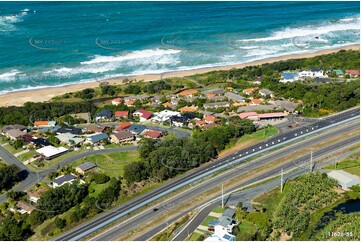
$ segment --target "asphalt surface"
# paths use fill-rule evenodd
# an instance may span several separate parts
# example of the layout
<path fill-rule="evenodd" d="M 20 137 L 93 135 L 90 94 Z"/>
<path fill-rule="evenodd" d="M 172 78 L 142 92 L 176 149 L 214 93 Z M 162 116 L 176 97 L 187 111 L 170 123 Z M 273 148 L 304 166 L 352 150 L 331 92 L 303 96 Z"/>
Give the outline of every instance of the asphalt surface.
<path fill-rule="evenodd" d="M 278 160 L 290 153 L 289 148 L 281 151 L 262 157 L 255 162 L 246 163 L 242 168 L 236 169 L 208 180 L 199 186 L 194 187 L 162 204 L 156 208 L 160 209 L 156 212 L 151 210 L 143 214 L 139 217 L 132 219 L 125 223 L 122 223 L 110 230 L 100 236 L 96 236 L 93 240 L 114 240 L 122 234 L 134 228 L 134 224 L 138 226 L 146 221 L 161 215 L 164 210 L 172 211 L 176 212 L 178 207 L 184 202 L 191 198 L 197 197 L 204 192 L 215 187 L 217 183 L 220 189 L 220 185 L 228 180 L 245 175 L 250 171 L 267 163 L 273 161 Z M 309 172 L 309 167 L 308 163 L 311 155 L 307 154 L 278 167 L 270 170 L 260 175 L 254 177 L 240 184 L 225 192 L 226 193 L 238 188 L 246 186 L 258 181 L 280 174 L 281 167 L 285 171 L 296 168 L 300 174 Z M 355 143 L 359 141 L 359 135 L 346 140 L 329 146 L 323 149 L 314 152 L 313 156 L 315 161 L 319 158 L 345 146 Z M 178 215 L 176 219 L 169 220 L 148 232 L 136 238 L 135 241 L 143 241 L 151 238 L 167 226 L 165 224 L 170 224 L 186 214 L 196 208 L 197 205 L 184 212 L 184 213 Z M 257 193 L 258 188 L 254 188 L 254 192 L 245 193 L 243 192 L 232 194 L 224 200 L 227 205 L 235 205 L 242 199 L 253 198 Z M 203 221 L 204 217 L 201 216 L 206 213 L 202 212 L 192 222 L 188 229 L 183 231 L 173 240 L 183 240 L 188 236 L 188 232 L 192 233 L 197 226 Z M 219 199 L 218 202 L 210 204 L 206 207 L 207 212 L 222 204 Z M 327 138 L 321 137 L 316 140 L 309 141 L 308 143 L 312 143 L 319 142 L 326 139 L 332 139 L 332 135 Z M 304 147 L 304 143 L 291 148 L 294 150 Z M 280 184 L 278 180 L 277 185 Z"/>
<path fill-rule="evenodd" d="M 242 202 L 243 206 L 247 208 L 248 211 L 252 211 L 253 208 L 251 203 L 253 199 L 262 194 L 280 185 L 280 179 L 275 179 L 268 182 L 261 184 L 257 186 L 242 190 L 238 192 L 232 193 L 229 197 L 225 202 L 225 205 L 230 206 L 236 206 L 240 202 Z M 204 220 L 209 214 L 212 209 L 219 205 L 219 200 L 218 203 L 212 203 L 205 207 L 198 213 L 196 215 L 191 222 L 182 227 L 175 232 L 175 237 L 171 240 L 185 240 Z M 299 168 L 284 174 L 284 183 L 291 179 L 303 174 L 310 172 L 306 169 Z M 329 159 L 329 160 L 320 164 L 315 163 L 315 169 L 313 170 L 322 172 L 321 167 L 334 161 L 333 159 Z M 348 157 L 352 152 L 348 152 L 350 153 L 339 155 L 339 160 Z M 147 233 L 146 236 L 153 235 L 147 238 L 152 238 L 155 234 Z M 136 239 L 137 241 L 146 237 L 142 236 Z"/>
<path fill-rule="evenodd" d="M 25 191 L 44 179 L 49 173 L 56 171 L 61 167 L 68 165 L 80 159 L 97 154 L 105 154 L 118 152 L 122 152 L 131 151 L 139 148 L 136 146 L 126 146 L 118 148 L 107 149 L 101 150 L 91 150 L 84 152 L 76 154 L 63 160 L 58 164 L 51 167 L 45 170 L 37 172 L 31 170 L 25 165 L 16 157 L 10 152 L 5 149 L 4 147 L 0 146 L 0 157 L 8 164 L 15 164 L 21 169 L 24 180 L 19 183 L 12 188 L 12 190 L 17 191 Z M 173 128 L 167 128 L 145 125 L 149 129 L 161 130 L 161 131 L 165 130 L 171 133 L 174 133 L 177 137 L 181 138 L 190 136 L 189 132 Z M 0 196 L 0 204 L 6 202 L 7 198 L 5 193 Z"/>
<path fill-rule="evenodd" d="M 219 159 L 202 166 L 174 179 L 155 189 L 138 197 L 133 199 L 128 202 L 93 219 L 88 221 L 74 229 L 57 238 L 57 240 L 78 240 L 122 217 L 128 214 L 169 193 L 220 170 L 234 164 L 242 162 L 245 159 L 262 153 L 269 150 L 279 144 L 285 144 L 293 141 L 297 138 L 305 137 L 309 133 L 313 131 L 320 131 L 331 125 L 336 125 L 341 122 L 346 122 L 347 119 L 353 118 L 357 119 L 359 115 L 359 109 L 353 109 L 334 116 L 323 119 L 312 124 L 294 129 L 287 133 L 276 136 L 269 139 L 268 140 L 235 153 L 235 154 Z M 116 228 L 120 231 L 120 226 Z M 114 237 L 114 235 L 109 235 L 109 237 Z M 132 225 L 135 226 L 136 222 Z"/>

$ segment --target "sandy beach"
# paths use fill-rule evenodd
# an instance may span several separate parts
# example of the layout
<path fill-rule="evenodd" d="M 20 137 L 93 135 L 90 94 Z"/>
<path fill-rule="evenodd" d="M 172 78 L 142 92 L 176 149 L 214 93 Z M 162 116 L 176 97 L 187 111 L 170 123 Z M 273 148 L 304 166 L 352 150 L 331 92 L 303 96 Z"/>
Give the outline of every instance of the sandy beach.
<path fill-rule="evenodd" d="M 0 106 L 20 106 L 27 102 L 42 102 L 47 101 L 56 96 L 67 93 L 82 90 L 86 88 L 91 88 L 98 87 L 100 82 L 88 82 L 89 83 L 83 83 L 57 87 L 51 87 L 47 88 L 24 91 L 13 92 L 0 95 Z M 162 78 L 173 77 L 180 77 L 203 73 L 215 70 L 228 70 L 234 68 L 241 68 L 252 65 L 257 65 L 284 60 L 300 58 L 306 58 L 336 52 L 343 49 L 346 50 L 360 50 L 360 45 L 351 45 L 345 47 L 333 49 L 318 51 L 313 53 L 290 55 L 265 59 L 257 61 L 227 66 L 183 71 L 179 71 L 169 72 L 165 74 L 158 74 L 140 75 L 128 77 L 128 78 L 147 81 L 158 80 Z M 113 85 L 121 85 L 124 78 L 119 78 L 117 79 L 103 80 L 102 82 L 107 82 Z"/>

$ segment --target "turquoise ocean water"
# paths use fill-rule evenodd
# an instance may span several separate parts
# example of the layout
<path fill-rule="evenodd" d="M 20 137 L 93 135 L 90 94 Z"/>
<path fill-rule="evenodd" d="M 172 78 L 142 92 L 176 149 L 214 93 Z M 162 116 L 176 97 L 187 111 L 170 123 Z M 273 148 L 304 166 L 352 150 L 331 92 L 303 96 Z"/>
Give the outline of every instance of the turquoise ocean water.
<path fill-rule="evenodd" d="M 305 53 L 323 49 L 335 48 L 360 42 L 360 29 L 359 2 L 341 2 L 0 2 L 0 93 L 98 80 L 113 77 L 193 69 L 234 64 L 295 53 Z"/>

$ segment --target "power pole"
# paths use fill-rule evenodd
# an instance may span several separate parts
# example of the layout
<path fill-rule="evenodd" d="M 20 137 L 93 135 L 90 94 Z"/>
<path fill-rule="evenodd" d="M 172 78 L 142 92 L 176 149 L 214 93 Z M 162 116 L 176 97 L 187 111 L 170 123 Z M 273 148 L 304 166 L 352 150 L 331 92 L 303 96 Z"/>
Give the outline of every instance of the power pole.
<path fill-rule="evenodd" d="M 224 188 L 222 183 L 222 196 L 221 194 L 222 200 L 222 208 L 224 208 L 224 201 L 223 194 L 223 190 Z"/>
<path fill-rule="evenodd" d="M 313 168 L 313 152 L 311 148 L 311 152 L 310 163 L 310 172 L 312 172 Z"/>
<path fill-rule="evenodd" d="M 283 168 L 281 168 L 281 194 L 283 191 Z"/>

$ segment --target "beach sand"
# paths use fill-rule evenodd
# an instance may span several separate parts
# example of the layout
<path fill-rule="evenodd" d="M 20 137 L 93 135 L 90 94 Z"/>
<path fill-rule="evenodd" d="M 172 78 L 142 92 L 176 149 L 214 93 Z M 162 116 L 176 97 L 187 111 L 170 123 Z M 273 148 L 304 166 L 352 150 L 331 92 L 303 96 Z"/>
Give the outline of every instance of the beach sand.
<path fill-rule="evenodd" d="M 0 106 L 20 106 L 27 102 L 42 102 L 47 101 L 56 96 L 71 92 L 82 90 L 86 88 L 91 88 L 98 87 L 101 82 L 107 82 L 112 85 L 121 85 L 124 78 L 119 78 L 115 79 L 111 79 L 98 82 L 92 82 L 56 87 L 51 87 L 47 88 L 24 91 L 13 92 L 0 95 Z M 216 70 L 229 70 L 233 68 L 241 68 L 253 65 L 258 65 L 291 59 L 302 58 L 307 58 L 320 55 L 332 53 L 342 50 L 360 50 L 360 45 L 351 45 L 345 47 L 319 51 L 312 53 L 289 55 L 245 63 L 227 66 L 183 71 L 179 71 L 169 72 L 165 74 L 158 74 L 140 75 L 128 77 L 126 78 L 147 81 L 158 80 L 162 78 L 175 77 L 180 77 L 204 73 Z"/>

